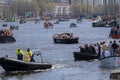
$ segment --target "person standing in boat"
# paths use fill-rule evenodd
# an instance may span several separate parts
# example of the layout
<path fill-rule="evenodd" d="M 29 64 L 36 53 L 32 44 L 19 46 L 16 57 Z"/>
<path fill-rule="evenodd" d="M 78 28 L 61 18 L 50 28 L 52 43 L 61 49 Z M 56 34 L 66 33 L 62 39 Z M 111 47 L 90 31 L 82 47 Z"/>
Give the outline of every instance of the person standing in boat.
<path fill-rule="evenodd" d="M 27 48 L 26 52 L 25 53 L 25 61 L 28 62 L 35 62 L 34 58 L 33 57 L 33 52 L 29 49 L 31 48 Z"/>
<path fill-rule="evenodd" d="M 117 51 L 118 47 L 118 45 L 115 40 L 112 45 L 113 53 L 115 55 Z"/>
<path fill-rule="evenodd" d="M 19 60 L 23 60 L 23 54 L 24 54 L 22 49 L 20 48 L 19 47 L 16 51 L 17 59 Z"/>

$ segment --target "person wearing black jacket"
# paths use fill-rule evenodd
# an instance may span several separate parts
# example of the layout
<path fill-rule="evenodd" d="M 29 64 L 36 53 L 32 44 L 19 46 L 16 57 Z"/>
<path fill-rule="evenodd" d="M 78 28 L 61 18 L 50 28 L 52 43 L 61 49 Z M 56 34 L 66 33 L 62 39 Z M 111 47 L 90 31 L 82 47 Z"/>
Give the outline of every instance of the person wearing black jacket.
<path fill-rule="evenodd" d="M 118 47 L 118 45 L 115 40 L 112 45 L 113 51 L 114 56 L 115 55 L 117 51 Z"/>

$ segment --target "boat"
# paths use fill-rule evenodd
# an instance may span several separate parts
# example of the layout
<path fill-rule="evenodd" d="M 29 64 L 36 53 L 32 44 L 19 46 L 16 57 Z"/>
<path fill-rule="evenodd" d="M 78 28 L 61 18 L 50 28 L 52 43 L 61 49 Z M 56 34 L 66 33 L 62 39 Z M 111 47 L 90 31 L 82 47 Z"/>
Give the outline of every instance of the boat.
<path fill-rule="evenodd" d="M 1 35 L 0 38 L 0 43 L 12 43 L 16 41 L 14 37 L 13 36 L 5 35 Z"/>
<path fill-rule="evenodd" d="M 59 18 L 58 21 L 69 21 L 69 19 L 63 18 Z"/>
<path fill-rule="evenodd" d="M 120 76 L 119 78 L 120 74 L 120 68 L 115 69 L 111 70 L 110 75 L 110 80 L 120 80 Z"/>
<path fill-rule="evenodd" d="M 89 54 L 78 52 L 73 52 L 75 62 L 76 61 L 89 60 L 95 59 L 99 59 L 99 56 L 97 55 Z"/>
<path fill-rule="evenodd" d="M 79 42 L 78 39 L 79 41 L 79 37 L 73 37 L 73 34 L 72 37 L 70 33 L 62 33 L 60 34 L 55 34 L 53 35 L 53 39 L 54 43 L 69 44 L 74 44 Z"/>
<path fill-rule="evenodd" d="M 21 18 L 19 22 L 21 24 L 26 23 L 26 22 L 25 18 Z"/>
<path fill-rule="evenodd" d="M 93 21 L 92 23 L 92 27 L 107 27 L 107 26 L 106 22 L 102 21 L 97 21 L 99 22 Z"/>
<path fill-rule="evenodd" d="M 52 29 L 54 25 L 51 23 L 47 21 L 45 22 L 44 23 L 44 28 L 46 29 L 50 29 L 51 28 Z"/>
<path fill-rule="evenodd" d="M 120 34 L 113 34 L 115 35 L 111 34 L 110 33 L 110 37 L 114 39 L 120 39 Z"/>
<path fill-rule="evenodd" d="M 60 24 L 59 21 L 57 21 L 53 24 Z"/>
<path fill-rule="evenodd" d="M 7 24 L 3 24 L 2 27 L 7 27 Z"/>
<path fill-rule="evenodd" d="M 100 59 L 101 67 L 106 68 L 116 68 L 120 67 L 120 57 L 118 56 L 108 56 L 110 57 L 105 57 Z"/>
<path fill-rule="evenodd" d="M 70 25 L 70 29 L 72 27 L 76 27 L 78 26 L 74 23 L 71 23 Z"/>
<path fill-rule="evenodd" d="M 1 57 L 0 60 L 0 64 L 5 71 L 26 71 L 39 70 L 43 70 L 52 68 L 52 64 L 48 63 L 44 63 L 40 62 L 41 63 L 37 62 L 26 62 L 19 60 L 14 59 L 6 57 Z"/>

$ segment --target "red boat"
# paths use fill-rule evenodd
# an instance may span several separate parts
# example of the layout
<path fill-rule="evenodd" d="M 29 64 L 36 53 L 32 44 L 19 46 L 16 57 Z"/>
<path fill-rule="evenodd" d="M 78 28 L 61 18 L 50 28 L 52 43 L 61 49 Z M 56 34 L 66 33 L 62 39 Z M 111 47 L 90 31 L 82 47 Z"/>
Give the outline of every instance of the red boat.
<path fill-rule="evenodd" d="M 110 35 L 111 38 L 116 39 L 120 39 L 120 34 L 113 34 L 115 35 Z"/>

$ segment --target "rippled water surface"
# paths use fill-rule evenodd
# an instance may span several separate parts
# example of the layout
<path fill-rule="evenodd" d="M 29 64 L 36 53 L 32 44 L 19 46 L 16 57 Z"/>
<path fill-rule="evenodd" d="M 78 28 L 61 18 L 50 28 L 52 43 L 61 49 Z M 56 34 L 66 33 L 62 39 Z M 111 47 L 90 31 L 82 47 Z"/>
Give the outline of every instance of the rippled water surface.
<path fill-rule="evenodd" d="M 53 64 L 53 68 L 49 70 L 42 71 L 26 72 L 21 72 L 7 73 L 2 69 L 4 68 L 0 67 L 0 79 L 3 80 L 109 80 L 110 70 L 112 69 L 108 69 L 100 68 L 100 62 L 96 60 L 97 61 L 88 61 L 90 62 L 84 61 L 74 61 L 73 52 L 74 51 L 79 51 L 79 45 L 87 43 L 89 44 L 91 43 L 95 43 L 103 41 L 108 41 L 111 39 L 108 37 L 110 30 L 110 28 L 93 28 L 90 20 L 85 20 L 81 23 L 78 23 L 76 28 L 71 28 L 69 27 L 70 23 L 75 22 L 76 24 L 76 20 L 69 20 L 71 21 L 61 22 L 59 23 L 61 24 L 55 24 L 53 29 L 44 29 L 43 24 L 44 21 L 41 21 L 40 24 L 35 24 L 35 23 L 31 21 L 26 23 L 27 24 L 20 24 L 17 22 L 12 23 L 8 23 L 8 25 L 19 25 L 19 30 L 14 31 L 14 36 L 17 42 L 13 43 L 0 44 L 0 57 L 5 56 L 6 53 L 9 57 L 16 58 L 15 50 L 18 48 L 22 48 L 25 51 L 28 46 L 31 50 L 36 51 L 36 50 L 41 51 L 44 62 L 49 62 Z M 57 33 L 61 33 L 59 32 L 72 32 L 75 36 L 79 36 L 79 43 L 77 44 L 54 44 L 52 38 L 53 34 Z M 40 56 L 35 56 L 36 61 L 41 61 L 41 60 Z M 54 20 L 50 22 L 54 23 L 56 21 Z M 2 21 L 0 24 L 1 25 L 2 25 Z"/>

